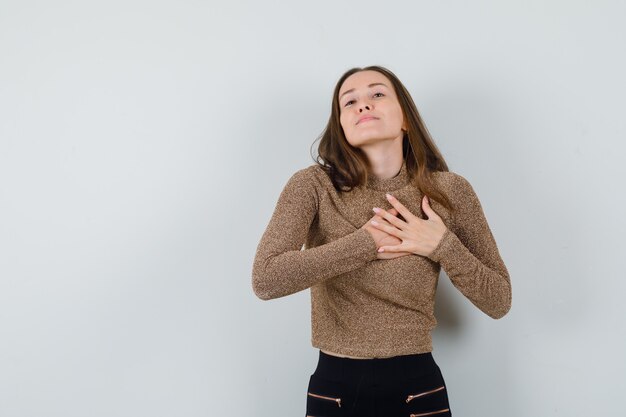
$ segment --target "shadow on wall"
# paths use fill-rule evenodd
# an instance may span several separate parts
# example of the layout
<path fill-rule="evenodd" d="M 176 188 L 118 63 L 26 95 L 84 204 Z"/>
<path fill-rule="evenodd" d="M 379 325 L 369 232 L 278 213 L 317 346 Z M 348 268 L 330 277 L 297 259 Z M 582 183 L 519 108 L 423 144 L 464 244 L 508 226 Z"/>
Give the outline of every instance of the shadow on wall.
<path fill-rule="evenodd" d="M 436 330 L 438 334 L 443 335 L 447 338 L 460 338 L 460 334 L 468 318 L 463 316 L 462 310 L 459 306 L 459 297 L 463 297 L 461 293 L 453 286 L 445 272 L 441 271 L 437 288 L 435 303 L 435 316 L 437 320 L 437 325 Z"/>

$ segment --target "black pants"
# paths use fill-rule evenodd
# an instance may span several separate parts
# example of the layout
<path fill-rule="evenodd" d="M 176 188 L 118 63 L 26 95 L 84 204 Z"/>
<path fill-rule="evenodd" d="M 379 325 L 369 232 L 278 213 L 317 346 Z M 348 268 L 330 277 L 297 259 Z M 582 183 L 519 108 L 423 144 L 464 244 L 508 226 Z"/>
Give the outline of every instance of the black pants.
<path fill-rule="evenodd" d="M 310 377 L 307 393 L 306 416 L 315 417 L 336 417 L 340 416 L 363 417 L 419 417 L 417 416 L 447 417 L 451 416 L 446 386 L 442 374 L 431 353 L 427 353 L 397 356 L 388 358 L 356 359 L 338 357 L 326 354 L 320 350 L 317 367 Z"/>

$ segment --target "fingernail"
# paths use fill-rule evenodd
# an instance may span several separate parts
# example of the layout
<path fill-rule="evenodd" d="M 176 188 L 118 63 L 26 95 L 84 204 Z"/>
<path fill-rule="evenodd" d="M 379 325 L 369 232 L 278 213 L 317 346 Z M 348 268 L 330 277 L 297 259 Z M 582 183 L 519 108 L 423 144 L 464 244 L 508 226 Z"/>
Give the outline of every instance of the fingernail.
<path fill-rule="evenodd" d="M 384 250 L 382 247 L 378 249 L 378 252 L 383 252 Z"/>
<path fill-rule="evenodd" d="M 374 207 L 373 210 L 375 213 L 379 213 L 381 210 L 380 208 L 376 207 Z"/>
<path fill-rule="evenodd" d="M 386 196 L 388 199 L 393 199 L 394 197 L 390 194 L 387 193 Z"/>
<path fill-rule="evenodd" d="M 377 224 L 379 223 L 374 220 L 373 220 L 370 222 L 374 225 L 379 225 Z"/>

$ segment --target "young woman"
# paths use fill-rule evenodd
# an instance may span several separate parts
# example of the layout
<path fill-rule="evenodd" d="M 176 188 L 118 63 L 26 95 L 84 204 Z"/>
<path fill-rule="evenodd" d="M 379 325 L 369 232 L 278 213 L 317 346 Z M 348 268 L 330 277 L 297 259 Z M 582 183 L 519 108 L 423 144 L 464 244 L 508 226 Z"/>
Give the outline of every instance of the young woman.
<path fill-rule="evenodd" d="M 309 379 L 305 415 L 315 417 L 350 416 L 369 417 L 451 416 L 447 389 L 441 372 L 432 355 L 431 332 L 435 326 L 434 302 L 439 273 L 442 267 L 456 287 L 478 308 L 494 319 L 504 316 L 511 307 L 511 286 L 508 271 L 501 257 L 478 198 L 469 182 L 461 175 L 450 171 L 428 132 L 408 91 L 392 72 L 380 66 L 350 69 L 339 79 L 334 90 L 330 119 L 321 138 L 317 163 L 297 171 L 290 177 L 280 195 L 273 214 L 257 248 L 252 271 L 252 284 L 255 294 L 265 301 L 311 288 L 312 346 L 320 349 L 317 367 Z"/>

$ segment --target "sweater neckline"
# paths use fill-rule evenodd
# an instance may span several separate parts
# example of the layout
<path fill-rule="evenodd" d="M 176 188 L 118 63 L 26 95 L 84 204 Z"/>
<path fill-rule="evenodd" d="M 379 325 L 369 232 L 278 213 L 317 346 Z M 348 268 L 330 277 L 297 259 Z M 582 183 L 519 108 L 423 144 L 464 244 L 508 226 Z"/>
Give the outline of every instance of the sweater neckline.
<path fill-rule="evenodd" d="M 409 183 L 409 177 L 405 162 L 403 161 L 402 165 L 398 173 L 394 177 L 383 179 L 370 175 L 366 184 L 366 188 L 379 191 L 393 191 L 399 189 L 403 187 Z"/>

